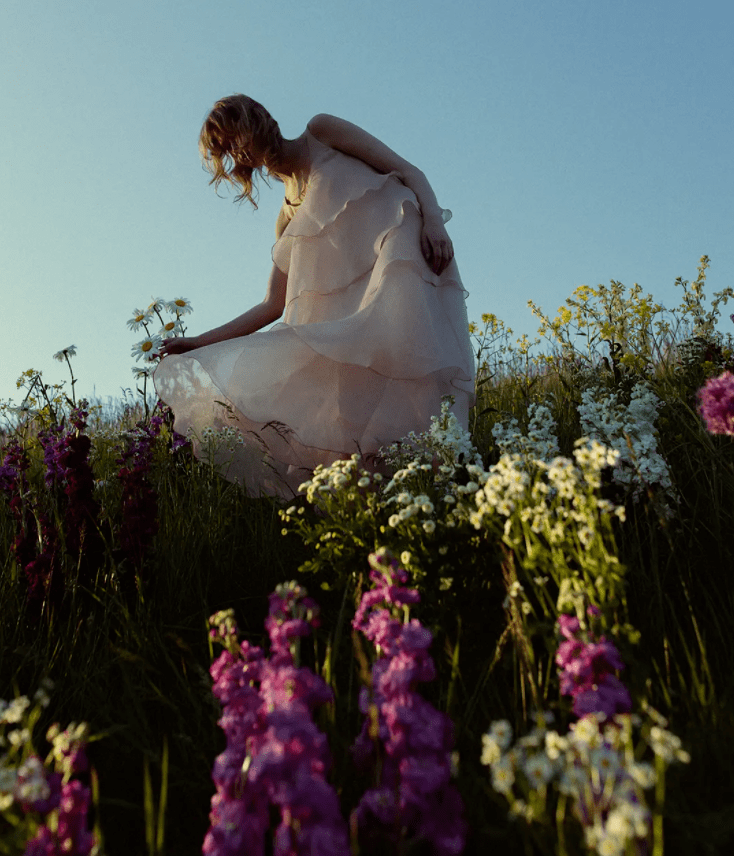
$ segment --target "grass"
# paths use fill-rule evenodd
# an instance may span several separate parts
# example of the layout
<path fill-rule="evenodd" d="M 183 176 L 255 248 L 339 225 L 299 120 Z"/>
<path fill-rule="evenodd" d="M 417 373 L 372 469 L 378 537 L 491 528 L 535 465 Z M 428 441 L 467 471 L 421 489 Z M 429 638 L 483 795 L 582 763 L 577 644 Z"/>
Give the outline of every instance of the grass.
<path fill-rule="evenodd" d="M 348 626 L 367 572 L 366 554 L 380 543 L 379 516 L 368 515 L 343 535 L 340 550 L 327 554 L 285 527 L 275 499 L 253 499 L 188 454 L 171 455 L 165 433 L 156 443 L 150 481 L 157 497 L 159 529 L 141 567 L 133 570 L 115 547 L 115 522 L 121 513 L 115 477 L 121 438 L 144 414 L 122 403 L 90 426 L 105 548 L 94 582 L 79 581 L 71 558 L 65 558 L 66 599 L 50 618 L 36 621 L 27 609 L 22 573 L 10 549 L 16 530 L 7 497 L 0 498 L 0 697 L 33 692 L 45 675 L 56 683 L 51 704 L 38 726 L 39 735 L 53 722 L 86 721 L 97 738 L 88 749 L 99 780 L 98 821 L 109 856 L 200 853 L 208 821 L 212 761 L 224 745 L 208 671 L 212 657 L 206 617 L 231 606 L 247 639 L 263 645 L 267 597 L 278 583 L 297 578 L 320 603 L 323 622 L 313 646 L 304 645 L 303 660 L 326 678 L 335 691 L 336 704 L 319 712 L 318 724 L 328 736 L 335 764 L 331 776 L 347 813 L 366 785 L 352 770 L 348 750 L 361 725 L 356 702 L 361 670 Z M 675 494 L 674 514 L 666 515 L 652 486 L 638 503 L 607 483 L 609 495 L 626 505 L 627 521 L 613 525 L 616 550 L 626 570 L 624 594 L 629 622 L 640 634 L 641 644 L 619 643 L 628 667 L 622 676 L 636 700 L 644 698 L 667 717 L 693 758 L 689 766 L 671 767 L 666 783 L 664 822 L 667 854 L 722 854 L 734 840 L 734 646 L 730 643 L 734 604 L 734 439 L 707 434 L 695 409 L 695 393 L 706 379 L 731 364 L 731 351 L 720 345 L 715 360 L 680 359 L 687 353 L 680 337 L 644 369 L 609 371 L 593 352 L 573 353 L 558 344 L 543 358 L 531 357 L 527 342 L 514 344 L 495 316 L 488 316 L 479 354 L 478 401 L 469 418 L 472 440 L 487 468 L 499 459 L 491 427 L 511 415 L 525 426 L 529 403 L 547 402 L 556 421 L 561 454 L 569 456 L 579 432 L 580 390 L 591 381 L 624 394 L 634 380 L 645 377 L 662 402 L 658 422 L 658 449 L 669 466 Z M 459 783 L 471 832 L 465 852 L 519 854 L 556 852 L 507 816 L 507 804 L 491 787 L 487 769 L 480 765 L 481 737 L 493 719 L 508 718 L 517 734 L 527 731 L 528 701 L 522 639 L 512 633 L 503 572 L 508 556 L 484 529 L 470 536 L 443 528 L 440 542 L 421 536 L 412 543 L 422 600 L 412 613 L 433 630 L 437 680 L 423 688 L 424 696 L 454 719 L 460 763 Z M 562 711 L 569 705 L 559 697 L 548 649 L 553 624 L 526 626 L 546 702 Z M 29 477 L 40 489 L 42 469 L 31 431 L 24 440 L 34 462 Z M 325 524 L 303 500 L 303 519 L 314 529 Z M 316 561 L 319 569 L 306 574 L 298 568 Z M 369 549 L 356 547 L 357 529 Z"/>

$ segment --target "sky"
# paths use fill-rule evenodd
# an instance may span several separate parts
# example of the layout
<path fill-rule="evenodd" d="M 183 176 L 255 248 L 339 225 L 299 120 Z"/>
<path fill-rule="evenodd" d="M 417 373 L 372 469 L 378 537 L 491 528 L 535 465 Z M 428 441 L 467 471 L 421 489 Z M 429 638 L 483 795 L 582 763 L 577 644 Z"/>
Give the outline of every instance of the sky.
<path fill-rule="evenodd" d="M 447 225 L 466 290 L 468 319 L 480 325 L 482 313 L 494 313 L 516 332 L 534 335 L 539 324 L 526 305 L 530 298 L 552 316 L 576 287 L 619 280 L 630 288 L 636 281 L 669 309 L 681 303 L 675 277 L 694 280 L 700 256 L 710 256 L 707 295 L 733 284 L 734 267 L 734 4 L 726 0 L 394 0 L 88 0 L 3 0 L 0 9 L 0 399 L 20 401 L 15 379 L 33 367 L 51 384 L 69 375 L 51 355 L 73 343 L 77 395 L 117 399 L 133 384 L 131 348 L 141 337 L 125 325 L 135 308 L 145 308 L 154 297 L 190 299 L 189 335 L 221 325 L 260 302 L 265 295 L 282 184 L 262 185 L 258 211 L 217 196 L 201 166 L 197 146 L 200 126 L 217 98 L 242 91 L 266 105 L 287 139 L 297 137 L 316 113 L 330 113 L 362 126 L 424 172 L 453 219 Z"/>

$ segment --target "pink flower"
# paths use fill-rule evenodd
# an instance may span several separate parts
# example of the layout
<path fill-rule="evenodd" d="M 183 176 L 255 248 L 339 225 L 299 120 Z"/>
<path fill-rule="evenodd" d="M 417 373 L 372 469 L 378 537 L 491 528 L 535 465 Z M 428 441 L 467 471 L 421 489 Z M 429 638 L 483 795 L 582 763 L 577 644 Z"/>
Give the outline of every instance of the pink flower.
<path fill-rule="evenodd" d="M 627 689 L 613 672 L 624 668 L 624 664 L 615 646 L 602 637 L 597 640 L 591 632 L 581 633 L 579 620 L 570 615 L 560 615 L 557 623 L 564 640 L 559 644 L 556 655 L 556 664 L 561 667 L 560 678 L 560 690 L 562 695 L 571 695 L 574 701 L 573 708 L 575 714 L 580 717 L 593 713 L 603 713 L 610 717 L 617 713 L 630 712 L 631 700 Z"/>
<path fill-rule="evenodd" d="M 402 613 L 404 605 L 420 602 L 419 593 L 396 584 L 407 582 L 407 573 L 388 555 L 370 554 L 372 590 L 364 593 L 352 624 L 373 643 L 379 656 L 372 666 L 372 694 L 364 687 L 360 694 L 360 710 L 366 715 L 373 704 L 378 708 L 378 740 L 383 749 L 380 784 L 366 792 L 352 815 L 364 836 L 377 833 L 376 824 L 390 837 L 397 829 L 414 840 L 423 840 L 431 846 L 431 852 L 444 856 L 461 853 L 466 833 L 461 800 L 450 779 L 453 726 L 449 718 L 435 709 L 416 692 L 417 684 L 435 679 L 435 666 L 428 652 L 433 636 L 417 619 L 403 622 Z M 360 734 L 351 750 L 357 764 L 364 765 L 374 759 L 375 747 L 370 731 L 370 718 L 366 717 Z M 450 806 L 449 812 L 435 812 L 440 805 Z"/>
<path fill-rule="evenodd" d="M 717 378 L 710 378 L 702 389 L 698 391 L 699 411 L 705 422 L 709 433 L 734 435 L 734 375 L 727 371 Z"/>

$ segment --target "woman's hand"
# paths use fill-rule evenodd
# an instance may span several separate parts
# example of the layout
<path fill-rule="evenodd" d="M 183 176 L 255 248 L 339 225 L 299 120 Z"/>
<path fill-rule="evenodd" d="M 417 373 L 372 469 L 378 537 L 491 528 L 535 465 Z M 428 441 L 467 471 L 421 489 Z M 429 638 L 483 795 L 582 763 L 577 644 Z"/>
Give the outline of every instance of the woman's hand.
<path fill-rule="evenodd" d="M 450 263 L 454 255 L 453 246 L 442 220 L 439 216 L 424 218 L 421 234 L 421 249 L 428 265 L 436 275 L 440 275 Z"/>
<path fill-rule="evenodd" d="M 182 354 L 195 349 L 199 346 L 196 337 L 173 337 L 165 340 L 159 351 L 161 359 L 169 355 L 178 354 Z"/>

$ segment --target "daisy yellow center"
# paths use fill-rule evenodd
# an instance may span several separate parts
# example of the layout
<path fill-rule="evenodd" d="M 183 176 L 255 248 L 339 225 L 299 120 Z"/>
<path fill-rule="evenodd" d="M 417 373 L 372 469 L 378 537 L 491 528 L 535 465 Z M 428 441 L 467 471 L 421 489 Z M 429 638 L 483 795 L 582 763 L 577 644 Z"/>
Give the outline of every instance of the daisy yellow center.
<path fill-rule="evenodd" d="M 143 352 L 146 352 L 152 349 L 153 345 L 152 341 L 147 341 L 142 344 L 141 348 Z"/>
<path fill-rule="evenodd" d="M 175 326 L 175 322 L 168 322 L 164 327 L 165 330 L 168 331 L 172 330 Z"/>
<path fill-rule="evenodd" d="M 182 307 L 186 307 L 186 303 L 184 300 L 178 299 L 174 301 L 175 305 Z"/>
<path fill-rule="evenodd" d="M 135 317 L 135 322 L 141 322 L 145 318 L 144 314 L 140 314 Z"/>

